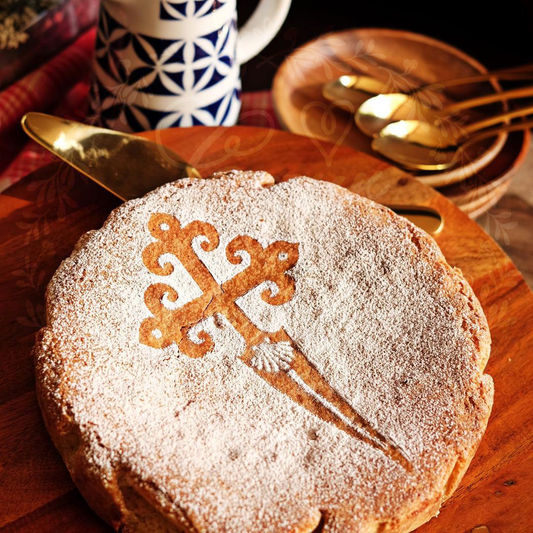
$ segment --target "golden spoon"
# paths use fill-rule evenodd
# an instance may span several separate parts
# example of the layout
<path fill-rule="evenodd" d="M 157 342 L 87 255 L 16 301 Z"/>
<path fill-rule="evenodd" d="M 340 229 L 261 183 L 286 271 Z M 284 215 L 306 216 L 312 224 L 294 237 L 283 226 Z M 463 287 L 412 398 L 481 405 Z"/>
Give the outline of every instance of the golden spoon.
<path fill-rule="evenodd" d="M 533 113 L 533 105 L 503 113 L 478 121 L 461 126 L 450 122 L 443 122 L 439 119 L 436 119 L 434 125 L 420 120 L 406 120 L 390 123 L 385 127 L 400 123 L 409 123 L 409 130 L 413 135 L 408 139 L 429 148 L 437 148 L 442 149 L 460 144 L 469 138 L 472 134 L 489 127 L 498 124 L 517 118 L 525 117 Z M 399 131 L 403 130 L 404 126 L 399 126 Z M 387 131 L 395 131 L 394 127 Z"/>
<path fill-rule="evenodd" d="M 24 131 L 35 141 L 67 163 L 121 199 L 126 200 L 140 197 L 163 184 L 187 177 L 201 178 L 200 173 L 171 149 L 138 136 L 123 133 L 95 127 L 41 113 L 32 112 L 25 115 L 22 120 Z M 429 207 L 404 205 L 406 206 L 390 206 L 396 213 L 403 216 L 430 234 L 438 234 L 444 226 L 443 218 L 437 211 Z"/>
<path fill-rule="evenodd" d="M 388 93 L 394 88 L 390 81 L 384 81 L 368 76 L 354 75 L 344 75 L 323 85 L 322 91 L 323 97 L 347 111 L 354 113 L 361 104 L 368 99 L 379 94 Z M 515 68 L 447 80 L 418 87 L 414 87 L 405 94 L 426 90 L 443 90 L 451 87 L 489 81 L 495 78 L 503 80 L 526 80 L 533 79 L 533 65 L 528 65 Z"/>
<path fill-rule="evenodd" d="M 360 106 L 355 115 L 355 122 L 359 129 L 368 136 L 375 137 L 386 126 L 391 123 L 409 119 L 409 117 L 417 118 L 422 115 L 420 121 L 433 124 L 443 118 L 449 118 L 459 111 L 505 100 L 521 98 L 533 96 L 533 86 L 530 86 L 473 98 L 450 104 L 440 109 L 428 106 L 415 95 L 410 95 L 399 93 L 382 94 L 368 99 Z"/>
<path fill-rule="evenodd" d="M 372 142 L 372 148 L 384 156 L 405 168 L 412 170 L 437 171 L 448 169 L 458 164 L 461 160 L 467 148 L 476 143 L 487 138 L 503 133 L 528 129 L 533 127 L 533 120 L 516 124 L 502 126 L 486 130 L 472 137 L 465 136 L 452 139 L 440 146 L 434 146 L 436 139 L 442 139 L 442 133 L 440 129 L 420 122 L 407 120 L 388 124 Z"/>

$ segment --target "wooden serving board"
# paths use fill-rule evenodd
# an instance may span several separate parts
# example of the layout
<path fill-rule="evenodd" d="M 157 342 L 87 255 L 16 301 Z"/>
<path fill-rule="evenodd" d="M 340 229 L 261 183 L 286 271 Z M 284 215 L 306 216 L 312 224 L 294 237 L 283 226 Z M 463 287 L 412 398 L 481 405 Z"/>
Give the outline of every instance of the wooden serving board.
<path fill-rule="evenodd" d="M 469 533 L 477 526 L 488 526 L 490 533 L 529 532 L 533 524 L 533 467 L 532 445 L 533 364 L 531 350 L 533 343 L 533 296 L 511 261 L 479 227 L 443 196 L 383 162 L 348 148 L 273 130 L 246 127 L 224 128 L 197 128 L 151 132 L 146 135 L 174 148 L 206 176 L 216 170 L 236 168 L 268 171 L 281 181 L 300 174 L 335 182 L 382 203 L 427 205 L 436 208 L 445 216 L 445 227 L 437 240 L 450 264 L 461 268 L 481 301 L 490 325 L 493 341 L 492 355 L 487 368 L 495 382 L 495 404 L 486 435 L 460 487 L 438 517 L 421 528 L 425 532 Z M 110 530 L 88 507 L 74 486 L 44 427 L 36 400 L 31 352 L 35 333 L 44 323 L 43 301 L 46 284 L 61 261 L 70 254 L 75 243 L 84 232 L 99 227 L 119 201 L 101 188 L 63 164 L 53 163 L 32 174 L 0 196 L 0 532 L 93 532 Z"/>

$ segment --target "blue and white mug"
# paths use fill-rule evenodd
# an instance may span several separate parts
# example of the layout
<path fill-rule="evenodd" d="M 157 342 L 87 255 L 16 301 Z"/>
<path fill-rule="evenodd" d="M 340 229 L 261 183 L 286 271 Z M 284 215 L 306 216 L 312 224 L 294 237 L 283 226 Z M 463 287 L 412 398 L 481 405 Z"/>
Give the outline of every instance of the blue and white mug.
<path fill-rule="evenodd" d="M 288 12 L 292 0 L 262 0 L 248 22 L 238 31 L 237 26 L 236 0 L 102 0 L 96 46 L 93 83 L 91 89 L 93 113 L 102 126 L 126 132 L 131 132 L 180 126 L 207 125 L 235 125 L 240 109 L 240 65 L 259 53 L 271 40 L 279 30 Z"/>

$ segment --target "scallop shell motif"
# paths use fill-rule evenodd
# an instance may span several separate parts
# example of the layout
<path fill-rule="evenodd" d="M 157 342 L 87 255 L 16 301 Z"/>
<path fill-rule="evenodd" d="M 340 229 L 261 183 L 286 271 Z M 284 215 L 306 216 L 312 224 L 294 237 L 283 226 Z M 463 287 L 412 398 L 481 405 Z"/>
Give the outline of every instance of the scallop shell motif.
<path fill-rule="evenodd" d="M 268 338 L 259 345 L 252 348 L 254 355 L 250 362 L 253 367 L 259 370 L 263 370 L 267 372 L 277 372 L 281 370 L 289 370 L 294 356 L 291 344 L 287 341 L 283 341 L 272 344 Z"/>

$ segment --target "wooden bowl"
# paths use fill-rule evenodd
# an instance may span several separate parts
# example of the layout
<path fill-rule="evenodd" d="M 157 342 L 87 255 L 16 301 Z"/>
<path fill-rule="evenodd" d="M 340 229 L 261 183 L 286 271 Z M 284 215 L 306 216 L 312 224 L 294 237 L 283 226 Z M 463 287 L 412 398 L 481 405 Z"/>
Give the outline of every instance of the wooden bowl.
<path fill-rule="evenodd" d="M 509 135 L 504 148 L 492 162 L 473 176 L 459 183 L 439 188 L 439 192 L 447 197 L 472 218 L 476 218 L 498 202 L 509 186 L 512 177 L 516 171 L 522 164 L 528 152 L 530 136 L 530 131 L 524 132 L 514 132 Z M 473 209 L 473 201 L 477 207 Z"/>
<path fill-rule="evenodd" d="M 355 127 L 352 115 L 325 100 L 321 92 L 324 83 L 341 75 L 351 73 L 369 75 L 387 82 L 401 92 L 413 87 L 442 80 L 486 72 L 485 68 L 474 59 L 457 49 L 439 41 L 425 36 L 403 31 L 379 29 L 355 29 L 326 35 L 301 47 L 288 57 L 277 72 L 273 86 L 273 96 L 275 109 L 282 126 L 292 132 L 331 142 L 337 145 L 344 144 L 375 156 L 370 146 L 370 140 Z M 425 184 L 437 187 L 444 187 L 469 178 L 493 162 L 504 148 L 509 149 L 507 136 L 503 135 L 476 146 L 468 154 L 469 164 L 446 172 L 427 174 L 420 173 L 416 177 Z M 444 93 L 434 93 L 435 97 L 445 103 L 501 90 L 497 84 L 481 83 L 455 88 Z M 485 173 L 485 179 L 489 181 L 505 177 L 507 171 L 499 164 L 489 169 L 496 174 Z M 519 133 L 513 142 L 516 147 L 517 138 L 521 148 L 514 157 L 518 159 L 528 145 L 528 134 Z M 470 110 L 469 120 L 475 120 L 480 117 L 479 110 Z M 505 167 L 509 169 L 519 164 L 521 160 Z M 490 110 L 498 112 L 502 107 L 494 107 Z"/>

